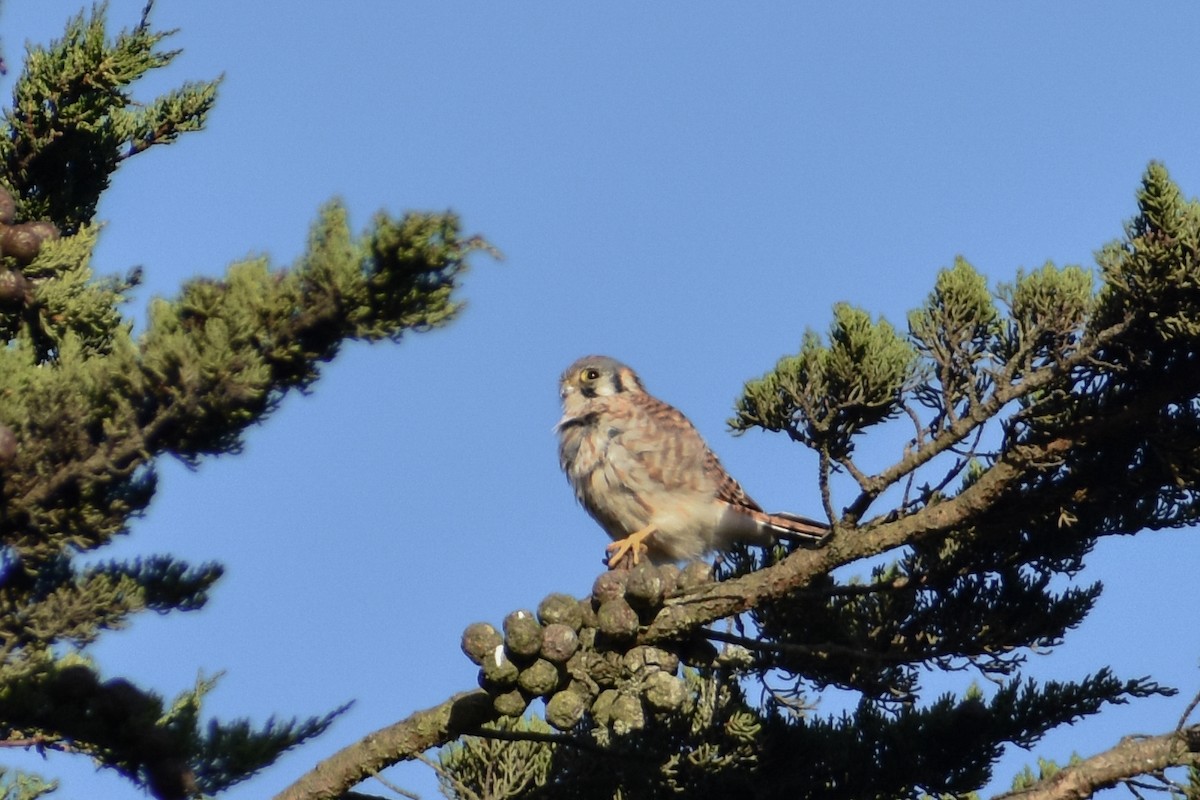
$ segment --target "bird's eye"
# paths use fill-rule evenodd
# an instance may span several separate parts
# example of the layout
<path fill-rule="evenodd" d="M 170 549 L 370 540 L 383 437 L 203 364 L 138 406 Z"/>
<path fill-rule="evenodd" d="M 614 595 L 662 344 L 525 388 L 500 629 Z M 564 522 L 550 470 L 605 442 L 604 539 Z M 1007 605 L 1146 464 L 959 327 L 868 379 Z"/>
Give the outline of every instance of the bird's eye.
<path fill-rule="evenodd" d="M 599 370 L 592 368 L 585 368 L 580 371 L 580 378 L 582 381 L 589 382 L 597 380 L 600 376 Z"/>

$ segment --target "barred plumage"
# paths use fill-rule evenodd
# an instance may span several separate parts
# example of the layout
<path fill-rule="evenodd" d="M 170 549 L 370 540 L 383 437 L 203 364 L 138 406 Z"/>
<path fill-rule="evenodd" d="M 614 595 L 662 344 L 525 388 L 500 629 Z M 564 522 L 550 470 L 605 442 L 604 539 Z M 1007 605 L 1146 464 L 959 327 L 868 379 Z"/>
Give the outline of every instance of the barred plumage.
<path fill-rule="evenodd" d="M 606 356 L 587 356 L 573 363 L 562 375 L 560 389 L 564 413 L 558 425 L 560 463 L 581 504 L 612 538 L 610 567 L 615 567 L 631 551 L 634 564 L 644 551 L 653 563 L 695 559 L 712 550 L 723 550 L 738 542 L 766 545 L 781 537 L 820 543 L 828 534 L 828 526 L 802 517 L 765 513 L 729 475 L 684 414 L 647 393 L 633 369 Z"/>

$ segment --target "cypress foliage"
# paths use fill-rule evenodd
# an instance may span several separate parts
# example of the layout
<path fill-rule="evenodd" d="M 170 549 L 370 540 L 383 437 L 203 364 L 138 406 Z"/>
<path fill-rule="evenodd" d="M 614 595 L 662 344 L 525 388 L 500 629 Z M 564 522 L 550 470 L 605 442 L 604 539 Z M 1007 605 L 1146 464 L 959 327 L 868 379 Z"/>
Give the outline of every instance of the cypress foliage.
<path fill-rule="evenodd" d="M 207 455 L 238 451 L 243 431 L 273 410 L 287 391 L 309 387 L 345 339 L 388 340 L 448 323 L 460 308 L 454 294 L 470 253 L 487 245 L 462 235 L 453 214 L 379 215 L 361 237 L 349 229 L 345 208 L 333 202 L 319 212 L 305 254 L 289 269 L 276 269 L 260 258 L 233 264 L 222 279 L 193 279 L 171 300 L 155 300 L 145 332 L 135 337 L 119 309 L 141 276 L 96 277 L 90 266 L 98 231 L 94 216 L 98 201 L 123 161 L 203 127 L 217 97 L 218 81 L 191 82 L 149 101 L 136 101 L 133 90 L 139 78 L 170 63 L 179 51 L 162 49 L 168 33 L 154 30 L 145 12 L 136 27 L 109 35 L 102 4 L 70 21 L 61 40 L 29 49 L 0 133 L 0 410 L 0 735 L 11 742 L 84 754 L 164 799 L 215 793 L 272 762 L 280 753 L 323 731 L 338 711 L 304 720 L 272 720 L 262 726 L 204 720 L 200 709 L 208 681 L 170 700 L 103 672 L 80 649 L 144 611 L 171 612 L 200 609 L 222 572 L 219 564 L 190 565 L 168 556 L 78 565 L 78 557 L 101 549 L 143 512 L 155 493 L 155 462 L 166 455 L 194 463 Z M 7 776 L 4 797 L 34 798 L 48 787 L 31 776 Z"/>

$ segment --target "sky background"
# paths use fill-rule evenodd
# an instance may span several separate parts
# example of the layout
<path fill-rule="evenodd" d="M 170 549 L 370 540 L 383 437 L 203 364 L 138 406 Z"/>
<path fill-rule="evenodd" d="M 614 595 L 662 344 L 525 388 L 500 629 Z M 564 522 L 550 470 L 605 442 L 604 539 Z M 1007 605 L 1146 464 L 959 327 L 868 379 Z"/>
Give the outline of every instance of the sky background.
<path fill-rule="evenodd" d="M 203 674 L 227 671 L 206 710 L 222 718 L 320 714 L 351 699 L 357 703 L 329 732 L 224 796 L 234 800 L 271 796 L 339 747 L 475 684 L 475 669 L 458 650 L 462 627 L 534 605 L 549 592 L 588 593 L 607 538 L 577 506 L 556 462 L 557 375 L 579 355 L 605 352 L 634 366 L 650 390 L 686 411 L 745 488 L 766 507 L 817 514 L 816 458 L 778 435 L 729 436 L 725 423 L 742 385 L 797 348 L 805 328 L 827 329 L 832 304 L 848 300 L 897 324 L 929 293 L 937 271 L 962 253 L 996 283 L 1046 262 L 1092 264 L 1092 252 L 1121 233 L 1147 162 L 1160 158 L 1189 196 L 1200 192 L 1200 68 L 1194 60 L 1200 5 L 1064 2 L 849 4 L 364 2 L 321 3 L 159 0 L 153 19 L 185 53 L 139 90 L 143 101 L 183 81 L 226 76 L 208 130 L 133 159 L 119 170 L 98 211 L 106 224 L 94 266 L 103 275 L 143 264 L 147 280 L 128 312 L 141 318 L 152 295 L 172 296 L 189 276 L 219 276 L 233 260 L 264 253 L 282 267 L 298 256 L 320 204 L 340 196 L 361 230 L 376 210 L 453 209 L 506 254 L 503 263 L 479 257 L 464 286 L 469 307 L 452 327 L 392 345 L 346 347 L 308 397 L 291 396 L 265 424 L 248 431 L 244 454 L 207 461 L 195 472 L 168 461 L 151 511 L 106 556 L 168 553 L 229 568 L 203 612 L 141 618 L 92 648 L 104 670 L 173 696 Z M 1107 585 L 1094 615 L 1052 655 L 1033 657 L 1031 675 L 1069 680 L 1109 663 L 1124 677 L 1151 674 L 1182 694 L 1117 708 L 1046 737 L 1033 754 L 1013 750 L 997 770 L 998 788 L 1036 755 L 1059 759 L 1106 749 L 1125 734 L 1168 731 L 1200 684 L 1200 636 L 1191 589 L 1200 543 L 1190 530 L 1103 541 L 1083 578 Z M 80 0 L 7 0 L 0 13 L 10 92 L 26 42 L 56 38 Z M 78 758 L 53 755 L 42 771 L 63 778 L 63 797 L 140 797 L 138 790 Z M 388 771 L 392 780 L 426 798 L 437 796 L 433 774 L 419 763 Z M 135 25 L 144 0 L 111 0 L 112 30 Z M 862 453 L 876 467 L 899 457 L 892 438 Z M 38 758 L 5 751 L 4 763 L 38 767 Z"/>

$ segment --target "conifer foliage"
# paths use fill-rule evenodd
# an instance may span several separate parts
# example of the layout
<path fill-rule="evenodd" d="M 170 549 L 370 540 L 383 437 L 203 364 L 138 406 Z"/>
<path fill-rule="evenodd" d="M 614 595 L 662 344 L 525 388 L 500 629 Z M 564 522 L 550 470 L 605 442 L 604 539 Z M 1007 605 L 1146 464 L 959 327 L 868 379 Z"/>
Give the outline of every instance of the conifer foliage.
<path fill-rule="evenodd" d="M 200 702 L 211 684 L 205 682 L 169 700 L 122 678 L 106 676 L 80 649 L 141 611 L 186 611 L 201 608 L 222 570 L 218 564 L 189 565 L 166 555 L 135 560 L 78 562 L 124 532 L 155 495 L 155 461 L 168 455 L 193 463 L 208 455 L 238 451 L 243 430 L 269 413 L 287 391 L 309 387 L 344 339 L 385 340 L 448 323 L 460 307 L 453 296 L 469 254 L 487 245 L 461 235 L 456 217 L 446 214 L 379 215 L 361 237 L 350 232 L 345 209 L 333 203 L 321 211 L 304 254 L 290 269 L 272 269 L 263 258 L 237 263 L 220 279 L 194 279 L 172 300 L 155 300 L 144 332 L 136 337 L 119 309 L 141 276 L 95 277 L 89 267 L 99 228 L 94 217 L 99 199 L 123 161 L 203 127 L 217 95 L 217 81 L 191 82 L 154 99 L 134 100 L 137 79 L 170 63 L 177 53 L 161 47 L 168 34 L 151 28 L 148 4 L 138 25 L 111 35 L 102 4 L 70 21 L 61 40 L 28 49 L 0 135 L 0 422 L 0 737 L 5 744 L 78 753 L 122 774 L 160 799 L 212 794 L 249 776 L 289 748 L 321 732 L 337 712 L 304 720 L 273 720 L 262 726 L 204 720 Z M 47 786 L 31 776 L 11 776 L 4 797 L 37 797 Z"/>
<path fill-rule="evenodd" d="M 1160 164 L 1149 165 L 1125 236 L 1098 251 L 1096 272 L 1050 264 L 994 288 L 963 258 L 942 272 L 903 330 L 848 304 L 836 306 L 826 335 L 810 332 L 770 372 L 746 384 L 730 425 L 782 433 L 818 454 L 817 484 L 834 533 L 821 548 L 731 553 L 714 575 L 707 565 L 642 567 L 601 575 L 586 598 L 551 594 L 535 609 L 467 628 L 462 649 L 479 668 L 479 686 L 377 732 L 320 764 L 280 795 L 288 800 L 341 797 L 379 770 L 444 744 L 439 773 L 447 793 L 462 798 L 863 797 L 963 796 L 984 786 L 1005 744 L 1032 745 L 1047 731 L 1116 704 L 1170 691 L 1147 677 L 1116 676 L 1103 662 L 1071 681 L 1036 683 L 1021 673 L 1028 651 L 1056 646 L 1092 610 L 1100 588 L 1083 580 L 1086 557 L 1101 536 L 1191 525 L 1200 512 L 1200 203 L 1185 198 Z M 339 204 L 321 210 L 304 254 L 287 270 L 255 258 L 231 265 L 222 278 L 190 280 L 173 300 L 155 300 L 144 331 L 136 335 L 119 309 L 141 277 L 92 275 L 98 200 L 123 161 L 203 127 L 218 93 L 215 80 L 186 84 L 158 98 L 134 99 L 137 80 L 175 58 L 149 22 L 149 5 L 137 26 L 110 34 L 103 5 L 71 21 L 60 41 L 28 50 L 0 136 L 0 508 L 0 743 L 81 754 L 165 800 L 218 793 L 324 729 L 335 715 L 265 723 L 205 721 L 201 706 L 209 681 L 168 700 L 88 660 L 85 647 L 138 612 L 200 609 L 222 568 L 160 556 L 124 562 L 95 559 L 154 497 L 156 460 L 170 455 L 188 463 L 240 449 L 242 431 L 271 412 L 288 390 L 309 388 L 345 340 L 385 341 L 448 323 L 460 308 L 454 295 L 469 256 L 488 245 L 462 233 L 453 214 L 378 215 L 363 235 L 354 235 Z M 1169 767 L 1200 767 L 1200 728 L 1185 718 L 1176 730 L 1121 741 L 1112 750 L 1020 779 L 1023 798 L 1078 798 L 1143 774 L 1165 784 Z M 967 670 L 991 681 L 991 688 L 929 698 L 923 684 L 937 670 Z M 0 788 L 3 798 L 34 798 L 51 788 L 36 776 L 10 774 Z M 859 455 L 867 436 L 893 441 L 905 431 L 892 461 L 877 469 Z M 856 699 L 843 714 L 820 713 L 812 701 L 833 687 Z"/>
<path fill-rule="evenodd" d="M 463 650 L 479 667 L 480 691 L 467 693 L 375 733 L 368 744 L 349 747 L 281 796 L 290 800 L 335 796 L 372 771 L 448 741 L 439 768 L 444 787 L 456 798 L 640 797 L 876 798 L 967 797 L 987 784 L 1004 745 L 1033 746 L 1045 732 L 1118 704 L 1175 692 L 1146 677 L 1117 677 L 1097 653 L 1094 669 L 1071 680 L 1037 683 L 1021 673 L 1028 653 L 1054 647 L 1091 612 L 1101 587 L 1085 581 L 1085 560 L 1100 537 L 1192 525 L 1200 512 L 1200 202 L 1186 199 L 1161 164 L 1149 165 L 1124 236 L 1098 251 L 1096 275 L 1080 267 L 1047 265 L 994 288 L 963 258 L 940 272 L 924 304 L 909 315 L 906 332 L 849 305 L 836 305 L 827 335 L 805 334 L 798 351 L 744 386 L 731 427 L 781 432 L 818 455 L 817 480 L 834 532 L 821 548 L 735 553 L 725 559 L 714 582 L 704 569 L 648 566 L 603 575 L 581 601 L 552 594 L 534 611 L 510 613 L 500 629 L 478 622 L 464 632 Z M 1128 780 L 1195 797 L 1200 735 L 1193 702 L 1172 731 L 1124 738 L 1108 751 L 1022 776 L 1013 791 L 1024 798 L 1081 798 Z M 929 697 L 924 688 L 932 672 L 965 670 L 984 680 L 962 693 Z M 891 463 L 872 470 L 858 454 L 867 437 L 884 432 L 900 444 Z M 820 713 L 814 701 L 834 687 L 856 699 L 843 714 Z"/>

